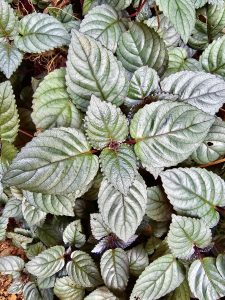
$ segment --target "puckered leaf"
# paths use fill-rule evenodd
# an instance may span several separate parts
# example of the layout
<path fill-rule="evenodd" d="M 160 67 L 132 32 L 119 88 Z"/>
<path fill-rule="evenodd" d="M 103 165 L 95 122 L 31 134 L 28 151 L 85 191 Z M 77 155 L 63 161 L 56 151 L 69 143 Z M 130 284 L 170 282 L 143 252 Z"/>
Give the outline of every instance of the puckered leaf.
<path fill-rule="evenodd" d="M 117 48 L 117 44 L 121 34 L 126 31 L 125 22 L 122 18 L 122 13 L 117 11 L 111 6 L 103 4 L 94 8 L 90 10 L 81 23 L 80 28 L 80 32 L 90 36 L 102 43 L 102 45 L 113 52 L 115 52 Z"/>
<path fill-rule="evenodd" d="M 173 215 L 172 218 L 172 223 L 171 223 L 167 241 L 170 248 L 174 256 L 178 258 L 187 259 L 191 258 L 195 251 L 195 247 L 203 249 L 210 245 L 212 238 L 212 234 L 210 229 L 206 225 L 204 221 L 198 219 L 179 216 Z"/>
<path fill-rule="evenodd" d="M 194 0 L 193 3 L 194 1 L 195 8 L 199 8 L 203 6 L 207 3 L 207 0 Z"/>
<path fill-rule="evenodd" d="M 108 235 L 111 231 L 107 225 L 104 222 L 102 218 L 101 214 L 95 213 L 90 215 L 90 224 L 92 233 L 94 237 L 98 240 L 99 240 Z"/>
<path fill-rule="evenodd" d="M 132 2 L 132 0 L 98 0 L 99 2 L 99 4 L 106 3 L 111 6 L 115 8 L 115 9 L 119 11 L 122 10 L 127 9 L 125 8 L 129 7 Z"/>
<path fill-rule="evenodd" d="M 215 122 L 214 122 L 202 144 L 192 153 L 191 158 L 196 162 L 200 164 L 204 164 L 218 159 L 223 155 L 225 154 L 225 122 L 218 118 L 216 118 Z"/>
<path fill-rule="evenodd" d="M 41 277 L 37 278 L 37 284 L 40 290 L 41 289 L 46 289 L 53 288 L 55 284 L 56 279 L 56 275 L 53 275 L 47 278 L 43 278 Z"/>
<path fill-rule="evenodd" d="M 186 279 L 181 283 L 182 284 L 178 287 L 172 292 L 165 297 L 166 300 L 190 300 L 191 298 L 189 286 L 187 281 Z"/>
<path fill-rule="evenodd" d="M 105 222 L 114 233 L 125 242 L 129 240 L 130 237 L 134 235 L 137 228 L 141 222 L 143 217 L 145 213 L 147 198 L 147 193 L 146 186 L 141 176 L 138 175 L 129 190 L 127 194 L 128 195 L 124 195 L 117 190 L 105 179 L 102 181 L 99 193 L 99 197 L 98 202 L 100 212 Z"/>
<path fill-rule="evenodd" d="M 25 299 L 27 300 L 31 300 L 33 299 L 38 300 L 42 300 L 41 294 L 34 282 L 27 282 L 24 287 L 23 290 L 23 294 Z"/>
<path fill-rule="evenodd" d="M 123 249 L 117 248 L 116 249 L 112 249 L 108 250 L 102 255 L 101 260 L 100 267 L 101 265 L 101 274 L 103 279 L 106 286 L 111 289 L 114 290 L 122 291 L 126 289 L 127 284 L 129 275 L 129 263 L 128 258 L 126 253 Z"/>
<path fill-rule="evenodd" d="M 201 64 L 204 70 L 207 72 L 220 75 L 224 77 L 225 79 L 225 37 L 222 37 L 218 39 L 213 41 L 205 50 L 202 55 L 200 59 Z"/>
<path fill-rule="evenodd" d="M 83 186 L 87 185 L 92 181 L 98 170 L 98 158 L 90 152 L 90 147 L 83 133 L 77 129 L 69 128 L 58 128 L 56 129 L 49 129 L 42 133 L 41 133 L 24 147 L 11 164 L 9 170 L 5 175 L 4 179 L 6 184 L 10 185 L 14 185 L 20 188 L 31 191 L 52 194 L 67 194 L 83 188 Z"/>
<path fill-rule="evenodd" d="M 14 71 L 17 69 L 21 62 L 23 57 L 23 54 L 16 48 L 14 44 L 10 44 L 6 42 L 2 41 L 0 43 L 0 70 L 4 73 L 7 78 L 10 78 Z"/>
<path fill-rule="evenodd" d="M 163 38 L 164 41 L 167 47 L 176 47 L 178 44 L 180 40 L 180 36 L 176 30 L 167 17 L 162 14 L 161 13 L 158 17 L 159 17 L 160 26 L 158 26 L 158 19 L 157 16 L 152 17 L 145 21 L 145 25 L 146 24 L 150 27 L 154 28 L 157 31 L 161 38 Z"/>
<path fill-rule="evenodd" d="M 12 244 L 19 248 L 26 249 L 28 248 L 28 244 L 32 243 L 33 239 L 33 238 L 30 237 L 19 233 L 13 232 L 7 232 L 6 235 L 7 238 L 12 240 Z"/>
<path fill-rule="evenodd" d="M 152 219 L 156 221 L 165 221 L 170 220 L 171 216 L 171 207 L 169 201 L 168 201 L 166 196 L 162 189 L 158 186 L 153 186 L 155 187 L 151 187 L 147 188 L 147 201 L 146 214 Z"/>
<path fill-rule="evenodd" d="M 31 115 L 33 121 L 37 128 L 42 129 L 47 129 L 53 127 L 71 127 L 80 128 L 82 120 L 82 115 L 72 102 L 66 89 L 65 75 L 66 73 L 64 68 L 56 69 L 45 77 L 36 90 L 33 97 L 33 111 Z"/>
<path fill-rule="evenodd" d="M 107 103 L 101 100 L 94 96 L 92 96 L 85 120 L 86 133 L 87 133 L 90 142 L 93 147 L 97 149 L 102 149 L 108 145 L 112 142 L 123 142 L 126 138 L 128 134 L 128 121 L 125 115 L 123 115 L 120 109 L 110 103 Z"/>
<path fill-rule="evenodd" d="M 0 177 L 7 170 L 9 165 L 16 155 L 17 154 L 17 150 L 14 145 L 7 141 L 2 140 L 0 144 Z M 1 196 L 1 191 L 0 194 Z"/>
<path fill-rule="evenodd" d="M 133 150 L 130 146 L 126 144 L 121 144 L 117 150 L 106 148 L 102 150 L 100 157 L 100 161 L 102 168 L 103 173 L 112 185 L 118 190 L 122 193 L 126 195 L 135 178 L 137 174 L 136 157 Z"/>
<path fill-rule="evenodd" d="M 12 217 L 16 218 L 20 218 L 22 215 L 22 201 L 18 199 L 12 198 L 13 199 L 9 199 L 4 208 L 3 212 L 3 216 L 8 218 Z"/>
<path fill-rule="evenodd" d="M 150 93 L 156 90 L 158 86 L 159 78 L 156 71 L 152 69 L 147 66 L 143 66 L 136 70 L 133 75 L 129 84 L 128 93 L 127 97 L 125 101 L 125 105 L 130 106 L 128 107 L 141 103 L 148 95 L 149 97 Z"/>
<path fill-rule="evenodd" d="M 16 34 L 17 26 L 17 17 L 15 16 L 13 8 L 4 0 L 1 0 L 0 5 L 0 38 L 3 37 L 12 37 Z"/>
<path fill-rule="evenodd" d="M 127 80 L 125 76 L 125 71 L 120 62 L 118 62 L 115 56 L 113 56 L 112 52 L 103 47 L 99 42 L 74 30 L 72 36 L 72 40 L 69 49 L 67 65 L 67 74 L 66 79 L 69 93 L 72 99 L 77 106 L 79 108 L 85 111 L 89 104 L 91 96 L 94 95 L 101 99 L 112 103 L 118 106 L 124 102 L 127 91 Z M 101 60 L 103 56 L 105 60 Z"/>
<path fill-rule="evenodd" d="M 210 127 L 214 121 L 214 117 L 207 114 L 190 105 L 178 102 L 172 102 L 164 100 L 146 105 L 135 114 L 131 122 L 131 126 L 130 130 L 132 138 L 136 139 L 136 143 L 134 147 L 135 152 L 142 162 L 147 165 L 149 170 L 152 168 L 161 168 L 175 165 L 187 158 L 201 143 L 204 139 Z"/>
<path fill-rule="evenodd" d="M 37 193 L 33 193 L 28 191 L 23 191 L 23 194 L 26 198 L 29 203 L 37 208 L 38 208 L 44 212 L 54 214 L 52 215 L 69 216 L 74 216 L 73 206 L 75 205 L 75 199 L 73 195 L 53 195 Z"/>
<path fill-rule="evenodd" d="M 103 287 L 98 288 L 92 292 L 87 296 L 86 296 L 84 300 L 94 300 L 92 299 L 99 300 L 118 300 L 118 298 L 111 293 L 105 286 L 101 286 Z"/>
<path fill-rule="evenodd" d="M 180 168 L 176 169 L 168 170 L 162 173 L 161 177 L 165 191 L 169 199 L 175 210 L 180 211 L 185 214 L 192 216 L 197 216 L 203 219 L 208 226 L 213 227 L 218 223 L 219 219 L 219 214 L 216 210 L 216 206 L 222 207 L 225 206 L 225 184 L 223 180 L 216 174 L 205 169 L 195 168 Z"/>
<path fill-rule="evenodd" d="M 189 71 L 201 71 L 202 69 L 200 64 L 197 60 L 192 58 L 188 58 L 188 54 L 186 49 L 179 47 L 175 47 L 177 48 L 170 49 L 168 50 L 169 56 L 169 62 L 168 67 L 164 75 L 164 77 L 165 77 L 177 72 L 186 70 Z"/>
<path fill-rule="evenodd" d="M 13 273 L 22 271 L 24 267 L 24 262 L 20 257 L 14 256 L 3 256 L 5 257 L 0 257 L 0 273 L 7 274 L 13 274 Z"/>
<path fill-rule="evenodd" d="M 47 14 L 37 13 L 33 13 L 27 15 L 21 19 L 18 25 L 18 29 L 19 35 L 15 37 L 15 45 L 22 51 L 30 53 L 38 53 L 47 51 L 57 47 L 68 44 L 70 39 L 69 35 L 64 27 L 58 20 L 51 16 Z"/>
<path fill-rule="evenodd" d="M 225 84 L 224 80 L 214 75 L 202 72 L 182 71 L 171 75 L 163 80 L 161 83 L 161 87 L 163 92 L 169 93 L 173 94 L 177 96 L 179 101 L 186 102 L 210 114 L 214 115 L 219 109 L 223 105 L 225 96 Z"/>
<path fill-rule="evenodd" d="M 154 69 L 160 73 L 164 71 L 168 61 L 168 55 L 166 47 L 164 42 L 155 30 L 142 23 L 133 23 L 133 24 L 129 31 L 123 33 L 120 38 L 117 50 L 117 54 L 118 58 L 126 69 L 131 72 L 135 71 L 139 68 L 146 65 Z"/>
<path fill-rule="evenodd" d="M 225 259 L 224 255 L 220 254 L 216 259 L 212 257 L 206 257 L 200 260 L 195 260 L 190 267 L 188 274 L 188 279 L 190 288 L 194 296 L 195 297 L 201 300 L 213 300 L 219 299 L 225 296 L 225 278 L 224 269 Z"/>
<path fill-rule="evenodd" d="M 39 242 L 38 243 L 30 245 L 26 251 L 26 253 L 27 257 L 31 260 L 32 259 L 39 254 L 45 250 L 46 248 L 43 243 Z"/>
<path fill-rule="evenodd" d="M 46 213 L 42 211 L 38 208 L 35 208 L 37 207 L 31 205 L 28 201 L 24 199 L 22 203 L 22 208 L 23 216 L 26 221 L 29 225 L 40 225 L 45 218 L 46 217 Z"/>
<path fill-rule="evenodd" d="M 70 278 L 78 285 L 79 285 L 83 287 L 93 287 L 99 285 L 101 282 L 101 278 L 98 269 L 90 255 L 82 251 L 77 251 L 72 252 L 71 257 L 72 261 L 70 261 L 67 265 L 67 271 Z"/>
<path fill-rule="evenodd" d="M 85 236 L 82 232 L 81 220 L 75 220 L 75 221 L 71 222 L 65 229 L 63 233 L 63 240 L 65 244 L 68 243 L 75 246 L 77 248 L 79 248 L 83 246 L 86 240 Z"/>
<path fill-rule="evenodd" d="M 181 284 L 185 277 L 184 271 L 182 269 L 179 263 L 172 255 L 168 254 L 161 257 L 152 262 L 144 271 L 140 276 L 137 281 L 132 292 L 130 299 L 133 300 L 137 299 L 138 297 L 142 300 L 155 300 L 160 298 L 172 291 L 176 288 Z"/>
<path fill-rule="evenodd" d="M 139 276 L 149 264 L 148 254 L 142 244 L 139 245 L 127 251 L 127 254 L 129 262 L 129 269 L 131 274 L 135 276 Z"/>
<path fill-rule="evenodd" d="M 1 216 L 0 219 L 0 241 L 4 240 L 5 238 L 6 230 L 8 223 L 8 218 Z"/>
<path fill-rule="evenodd" d="M 54 288 L 54 292 L 57 297 L 61 300 L 71 300 L 69 299 L 83 300 L 84 298 L 84 293 L 85 293 L 84 289 L 75 284 L 76 283 L 67 276 L 64 277 L 60 278 L 59 277 L 56 281 Z"/>
<path fill-rule="evenodd" d="M 55 246 L 41 252 L 41 253 L 26 264 L 26 268 L 28 272 L 38 277 L 46 278 L 51 276 L 58 272 L 58 271 L 62 269 L 65 263 L 64 256 L 65 250 L 63 246 Z"/>
<path fill-rule="evenodd" d="M 0 84 L 0 113 L 1 117 L 0 122 L 0 140 L 2 141 L 6 141 L 13 142 L 15 139 L 17 134 L 19 122 L 18 119 L 18 114 L 16 106 L 15 98 L 14 96 L 12 87 L 10 81 L 6 81 Z"/>
<path fill-rule="evenodd" d="M 160 10 L 162 10 L 165 16 L 169 18 L 170 22 L 173 24 L 176 29 L 180 34 L 185 43 L 186 42 L 187 42 L 189 37 L 191 34 L 195 24 L 195 8 L 194 4 L 192 0 L 178 0 L 180 1 L 172 0 L 165 1 L 163 0 L 157 0 L 156 2 L 159 6 Z"/>

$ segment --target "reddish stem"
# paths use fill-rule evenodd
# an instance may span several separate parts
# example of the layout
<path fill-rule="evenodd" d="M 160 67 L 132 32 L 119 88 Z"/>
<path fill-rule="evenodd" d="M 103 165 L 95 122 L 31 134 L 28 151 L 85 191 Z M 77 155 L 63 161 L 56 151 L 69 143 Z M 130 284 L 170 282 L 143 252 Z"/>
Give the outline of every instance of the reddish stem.
<path fill-rule="evenodd" d="M 135 17 L 142 9 L 147 1 L 148 0 L 144 0 L 142 1 L 141 2 L 136 11 L 137 12 L 135 12 L 127 17 Z"/>
<path fill-rule="evenodd" d="M 134 139 L 129 139 L 131 140 L 127 140 L 123 143 L 130 144 L 131 145 L 136 144 L 137 141 Z"/>
<path fill-rule="evenodd" d="M 19 129 L 18 131 L 31 138 L 34 138 L 32 137 L 34 136 L 29 133 L 23 130 Z"/>

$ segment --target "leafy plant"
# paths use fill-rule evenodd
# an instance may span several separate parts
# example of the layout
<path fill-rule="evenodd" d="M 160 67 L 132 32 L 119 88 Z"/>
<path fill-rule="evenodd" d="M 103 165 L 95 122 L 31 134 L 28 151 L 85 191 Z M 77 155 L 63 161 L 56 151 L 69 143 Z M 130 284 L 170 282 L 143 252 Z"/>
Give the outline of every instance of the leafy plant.
<path fill-rule="evenodd" d="M 23 293 L 24 300 L 99 300 L 103 299 L 122 300 L 190 299 L 213 300 L 225 297 L 225 177 L 224 173 L 225 151 L 225 118 L 223 106 L 225 102 L 225 4 L 223 0 L 85 0 L 80 3 L 53 0 L 13 1 L 0 0 L 0 67 L 1 73 L 0 94 L 0 199 L 1 205 L 0 228 L 0 241 L 10 240 L 24 255 L 0 256 L 0 272 L 13 278 L 8 293 Z"/>

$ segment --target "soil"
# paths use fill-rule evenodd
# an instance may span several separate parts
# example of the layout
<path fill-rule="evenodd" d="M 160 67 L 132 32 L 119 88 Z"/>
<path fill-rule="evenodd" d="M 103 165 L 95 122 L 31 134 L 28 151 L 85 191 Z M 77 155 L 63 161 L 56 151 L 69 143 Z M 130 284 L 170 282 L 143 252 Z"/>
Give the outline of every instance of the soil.
<path fill-rule="evenodd" d="M 10 285 L 12 281 L 12 280 L 11 276 L 7 275 L 0 275 L 0 300 L 22 300 L 24 299 L 22 294 L 8 294 L 7 290 Z M 26 256 L 24 250 L 16 247 L 13 245 L 12 244 L 10 240 L 8 240 L 0 242 L 0 257 L 4 256 L 13 255 L 21 257 L 22 259 L 26 259 Z"/>

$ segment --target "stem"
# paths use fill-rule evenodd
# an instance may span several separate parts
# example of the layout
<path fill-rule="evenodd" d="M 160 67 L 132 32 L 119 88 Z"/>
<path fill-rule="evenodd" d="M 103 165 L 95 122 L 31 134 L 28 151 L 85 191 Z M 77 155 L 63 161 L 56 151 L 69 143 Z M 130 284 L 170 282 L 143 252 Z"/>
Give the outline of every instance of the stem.
<path fill-rule="evenodd" d="M 33 138 L 33 135 L 23 130 L 19 129 L 18 131 L 21 133 L 22 133 L 27 136 L 31 138 Z"/>
<path fill-rule="evenodd" d="M 156 4 L 154 4 L 154 7 L 157 19 L 158 29 L 160 28 L 160 23 L 159 12 Z"/>
<path fill-rule="evenodd" d="M 136 144 L 137 141 L 135 139 L 132 139 L 124 141 L 124 143 L 129 144 L 131 145 Z"/>
<path fill-rule="evenodd" d="M 147 1 L 148 0 L 145 0 L 141 1 L 141 2 L 136 11 L 136 12 L 128 16 L 129 18 L 134 17 L 141 11 Z"/>
<path fill-rule="evenodd" d="M 215 208 L 217 212 L 218 212 L 224 216 L 225 216 L 225 208 L 223 208 L 216 206 Z"/>
<path fill-rule="evenodd" d="M 202 164 L 196 167 L 205 168 L 209 166 L 211 166 L 225 162 L 225 158 L 224 158 L 222 159 L 221 159 L 214 161 L 204 164 Z"/>

